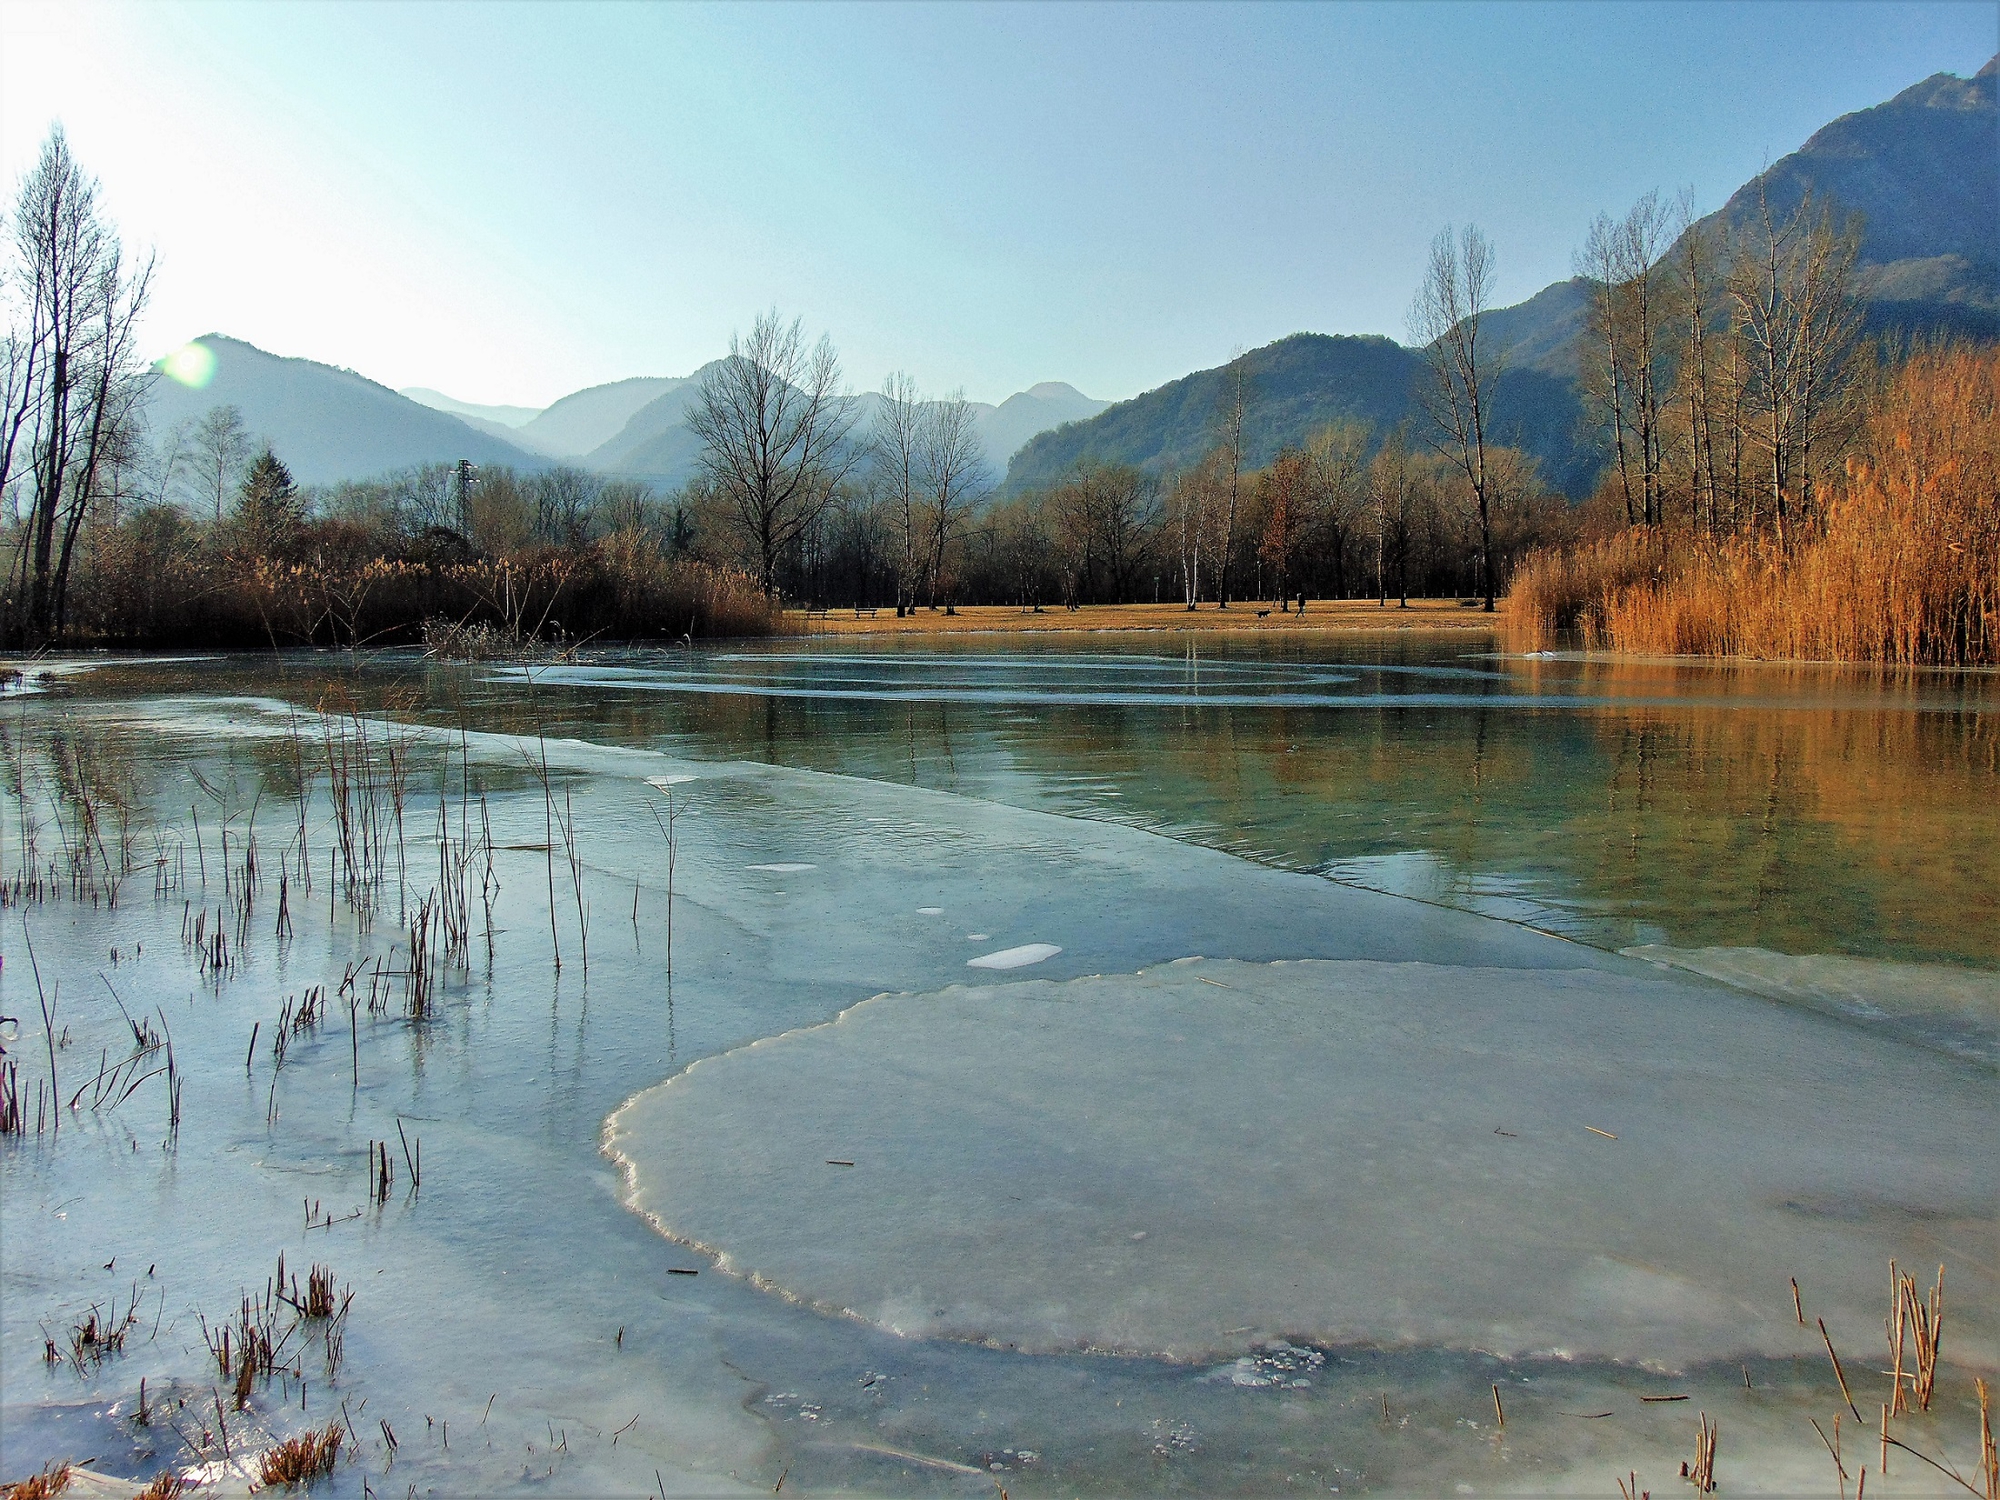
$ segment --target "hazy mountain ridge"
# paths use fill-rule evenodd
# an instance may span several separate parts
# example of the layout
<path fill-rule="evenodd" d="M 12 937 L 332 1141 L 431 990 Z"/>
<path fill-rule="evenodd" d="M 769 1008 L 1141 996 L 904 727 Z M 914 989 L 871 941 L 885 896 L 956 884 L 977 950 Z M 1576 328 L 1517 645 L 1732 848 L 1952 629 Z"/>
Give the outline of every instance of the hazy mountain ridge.
<path fill-rule="evenodd" d="M 399 388 L 397 393 L 430 408 L 468 420 L 511 429 L 520 427 L 538 415 L 544 408 L 501 405 L 486 405 L 462 402 L 439 391 L 426 387 Z"/>
<path fill-rule="evenodd" d="M 176 425 L 196 422 L 215 406 L 234 405 L 258 442 L 269 441 L 301 483 L 330 483 L 373 475 L 426 462 L 452 462 L 464 457 L 478 463 L 541 467 L 546 460 L 452 415 L 422 405 L 353 371 L 302 358 L 278 356 L 236 339 L 213 333 L 196 340 L 215 356 L 213 375 L 203 387 L 192 388 L 162 374 L 148 395 L 146 415 L 156 441 Z"/>
<path fill-rule="evenodd" d="M 1970 79 L 1938 73 L 1878 105 L 1840 117 L 1737 191 L 1699 227 L 1745 228 L 1765 200 L 1778 215 L 1790 213 L 1806 194 L 1863 217 L 1857 276 L 1869 330 L 1905 333 L 1934 331 L 2000 338 L 2000 108 L 1996 108 L 1997 57 Z M 1578 348 L 1586 328 L 1588 283 L 1575 277 L 1552 284 L 1524 302 L 1487 313 L 1481 333 L 1501 363 L 1492 436 L 1535 454 L 1548 481 L 1575 497 L 1589 492 L 1604 464 L 1575 386 Z M 1295 335 L 1247 354 L 1259 395 L 1248 420 L 1249 458 L 1259 464 L 1333 418 L 1359 415 L 1383 428 L 1414 414 L 1414 384 L 1423 374 L 1421 355 L 1390 341 Z M 1084 459 L 1125 462 L 1160 472 L 1191 463 L 1211 444 L 1224 368 L 1185 375 L 1077 424 L 1037 436 L 1014 455 L 1005 486 L 1012 491 L 1054 482 Z"/>
<path fill-rule="evenodd" d="M 700 447 L 683 420 L 697 385 L 713 364 L 635 412 L 618 434 L 585 456 L 584 463 L 603 472 L 639 478 L 670 486 L 683 483 L 694 474 Z M 1085 419 L 1105 410 L 1110 403 L 1091 398 L 1062 382 L 1043 382 L 998 404 L 970 402 L 997 483 L 1006 472 L 1009 458 L 1034 435 L 1067 422 Z M 882 399 L 877 391 L 858 395 L 855 431 L 865 433 Z"/>
<path fill-rule="evenodd" d="M 1422 416 L 1413 396 L 1423 369 L 1422 355 L 1385 337 L 1299 333 L 1245 354 L 1252 396 L 1245 423 L 1246 462 L 1254 467 L 1268 462 L 1284 446 L 1335 420 L 1361 420 L 1383 433 L 1407 419 L 1415 426 Z M 1212 443 L 1228 365 L 1193 373 L 1111 408 L 1094 418 L 1040 434 L 1016 454 L 1008 469 L 1006 487 L 1016 491 L 1056 482 L 1083 460 L 1122 462 L 1161 472 L 1197 463 Z M 1494 441 L 1520 446 L 1541 460 L 1545 476 L 1562 488 L 1591 482 L 1600 463 L 1595 452 L 1580 452 L 1577 437 L 1584 413 L 1572 382 L 1542 371 L 1520 368 L 1497 388 L 1489 433 Z"/>

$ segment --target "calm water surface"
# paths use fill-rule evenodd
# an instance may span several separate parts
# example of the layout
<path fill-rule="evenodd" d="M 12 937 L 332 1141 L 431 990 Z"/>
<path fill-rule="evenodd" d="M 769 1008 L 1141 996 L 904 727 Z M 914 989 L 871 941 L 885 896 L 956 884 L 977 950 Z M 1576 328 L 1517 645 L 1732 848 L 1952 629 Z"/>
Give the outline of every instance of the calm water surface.
<path fill-rule="evenodd" d="M 309 704 L 340 696 L 434 722 L 532 731 L 705 758 L 744 758 L 944 790 L 1040 810 L 1127 823 L 1289 869 L 1513 919 L 1607 948 L 1649 941 L 2000 966 L 2000 678 L 1990 673 L 1881 674 L 1830 667 L 1507 657 L 1459 634 L 1442 640 L 1353 638 L 1265 643 L 1196 638 L 998 639 L 942 648 L 788 642 L 712 650 L 604 652 L 584 663 L 534 670 L 439 667 L 391 654 L 355 666 L 321 658 L 235 658 L 195 664 L 118 666 L 76 686 L 89 693 L 245 693 Z"/>

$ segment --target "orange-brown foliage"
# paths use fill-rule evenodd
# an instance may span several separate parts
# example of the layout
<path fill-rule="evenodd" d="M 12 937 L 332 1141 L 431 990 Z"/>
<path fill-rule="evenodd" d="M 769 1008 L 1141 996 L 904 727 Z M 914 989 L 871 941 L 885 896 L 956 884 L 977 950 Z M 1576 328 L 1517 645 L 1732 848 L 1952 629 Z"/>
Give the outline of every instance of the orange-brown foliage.
<path fill-rule="evenodd" d="M 1888 384 L 1842 483 L 1811 530 L 1787 548 L 1772 539 L 1647 530 L 1529 559 L 1516 573 L 1509 610 L 1520 644 L 1540 647 L 1559 631 L 1578 630 L 1588 644 L 1626 651 L 1925 664 L 2000 663 L 2000 350 L 1955 349 L 1914 355 Z"/>
<path fill-rule="evenodd" d="M 72 1466 L 66 1462 L 52 1462 L 43 1470 L 23 1480 L 0 1486 L 0 1500 L 46 1500 L 63 1492 L 70 1483 Z"/>
<path fill-rule="evenodd" d="M 333 1422 L 323 1429 L 311 1430 L 282 1442 L 261 1455 L 258 1461 L 260 1481 L 266 1486 L 291 1486 L 307 1484 L 332 1470 L 344 1435 L 341 1423 Z"/>

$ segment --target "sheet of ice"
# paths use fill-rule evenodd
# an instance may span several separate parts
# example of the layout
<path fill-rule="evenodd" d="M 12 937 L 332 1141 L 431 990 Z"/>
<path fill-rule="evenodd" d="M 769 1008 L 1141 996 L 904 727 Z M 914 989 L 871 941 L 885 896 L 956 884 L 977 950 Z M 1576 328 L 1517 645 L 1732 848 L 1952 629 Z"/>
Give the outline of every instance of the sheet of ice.
<path fill-rule="evenodd" d="M 784 1296 L 911 1335 L 939 1335 L 1031 1351 L 1090 1349 L 1205 1360 L 1252 1353 L 1272 1340 L 1592 1355 L 1670 1366 L 1798 1348 L 1787 1277 L 1798 1276 L 1810 1311 L 1860 1338 L 1879 1329 L 1885 1261 L 1950 1262 L 1966 1319 L 1955 1331 L 1961 1360 L 1996 1357 L 1994 1268 L 1963 1248 L 1992 1243 L 2000 1183 L 1989 1072 L 1702 983 L 1574 970 L 1527 971 L 1348 961 L 1254 964 L 1186 960 L 1139 973 L 877 997 L 819 1024 L 706 1060 L 628 1102 L 607 1121 L 606 1148 L 626 1166 L 629 1201 L 665 1232 Z"/>
<path fill-rule="evenodd" d="M 808 863 L 756 863 L 744 866 L 748 870 L 772 873 L 788 874 L 815 870 L 816 865 Z"/>
<path fill-rule="evenodd" d="M 938 906 L 923 906 L 916 909 L 918 914 L 932 916 L 943 914 L 945 908 Z"/>
<path fill-rule="evenodd" d="M 1919 964 L 1832 955 L 1791 955 L 1750 947 L 1675 948 L 1661 943 L 1623 949 L 1628 956 L 1699 974 L 1763 996 L 1869 1022 L 1897 1034 L 1991 1066 L 2000 1066 L 2000 973 L 1936 964 Z"/>
<path fill-rule="evenodd" d="M 1063 951 L 1060 946 L 1047 943 L 1031 943 L 1001 950 L 967 960 L 967 967 L 990 970 L 1011 970 L 1041 963 Z"/>
<path fill-rule="evenodd" d="M 645 784 L 663 790 L 693 782 L 701 778 L 691 774 L 652 775 L 645 778 Z"/>

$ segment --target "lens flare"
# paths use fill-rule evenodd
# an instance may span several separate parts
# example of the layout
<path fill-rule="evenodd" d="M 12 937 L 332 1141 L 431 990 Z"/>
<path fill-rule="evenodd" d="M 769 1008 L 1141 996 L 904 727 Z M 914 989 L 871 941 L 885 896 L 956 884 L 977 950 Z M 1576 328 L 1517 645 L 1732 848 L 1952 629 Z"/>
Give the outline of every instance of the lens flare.
<path fill-rule="evenodd" d="M 164 374 L 182 385 L 195 389 L 205 388 L 214 376 L 216 359 L 212 351 L 201 342 L 190 342 L 166 357 L 159 366 Z"/>

